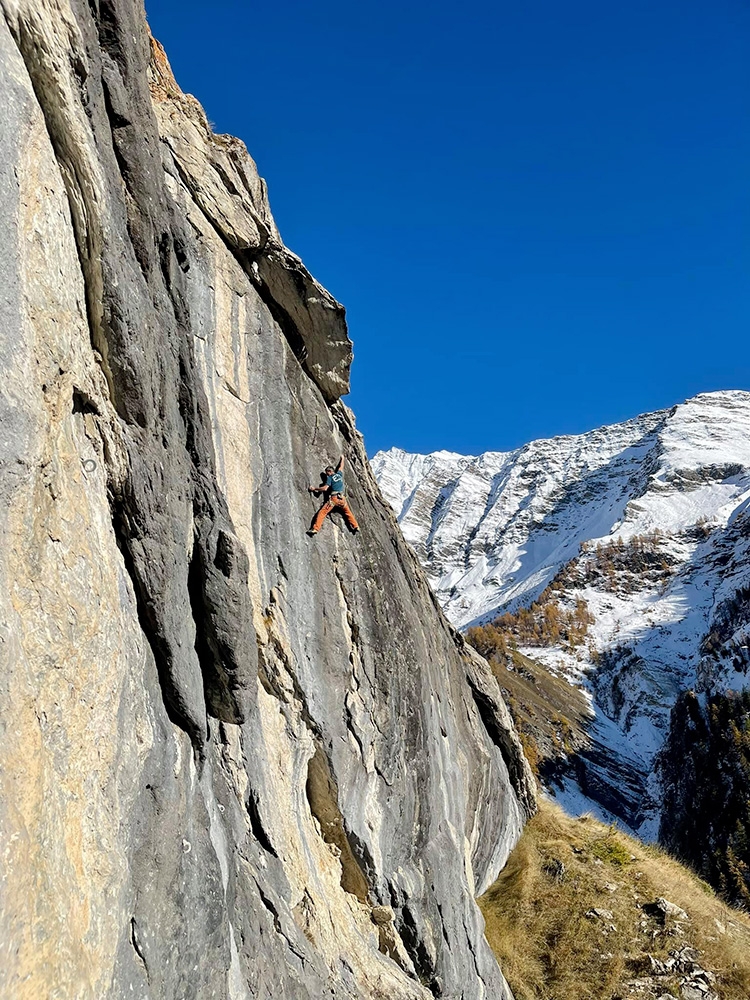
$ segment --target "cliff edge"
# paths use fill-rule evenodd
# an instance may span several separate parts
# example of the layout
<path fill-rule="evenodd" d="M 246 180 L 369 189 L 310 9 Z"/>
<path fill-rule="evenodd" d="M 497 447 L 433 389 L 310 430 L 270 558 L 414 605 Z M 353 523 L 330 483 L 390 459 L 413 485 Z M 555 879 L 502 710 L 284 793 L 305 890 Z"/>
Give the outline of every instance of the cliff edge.
<path fill-rule="evenodd" d="M 163 1000 L 273 998 L 499 998 L 511 995 L 486 943 L 475 897 L 493 881 L 535 805 L 532 779 L 493 676 L 447 623 L 374 480 L 350 413 L 342 403 L 352 356 L 343 309 L 282 244 L 255 166 L 240 140 L 213 135 L 199 104 L 179 90 L 135 0 L 0 0 L 0 216 L 6 237 L 0 246 L 0 421 L 0 851 L 4 860 L 0 888 L 0 993 L 7 998 L 130 998 Z M 304 533 L 314 509 L 306 490 L 325 458 L 346 453 L 350 499 L 364 529 L 355 540 L 331 523 L 313 542 Z"/>

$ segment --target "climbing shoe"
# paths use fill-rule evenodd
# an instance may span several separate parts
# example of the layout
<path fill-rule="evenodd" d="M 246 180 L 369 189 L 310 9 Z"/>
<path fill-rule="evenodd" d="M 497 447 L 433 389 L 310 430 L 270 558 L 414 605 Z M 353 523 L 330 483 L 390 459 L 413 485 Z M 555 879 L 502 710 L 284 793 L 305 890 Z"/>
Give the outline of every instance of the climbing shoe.
<path fill-rule="evenodd" d="M 318 532 L 313 530 L 309 529 L 311 530 L 307 530 L 306 534 L 311 537 L 314 537 L 317 533 Z"/>

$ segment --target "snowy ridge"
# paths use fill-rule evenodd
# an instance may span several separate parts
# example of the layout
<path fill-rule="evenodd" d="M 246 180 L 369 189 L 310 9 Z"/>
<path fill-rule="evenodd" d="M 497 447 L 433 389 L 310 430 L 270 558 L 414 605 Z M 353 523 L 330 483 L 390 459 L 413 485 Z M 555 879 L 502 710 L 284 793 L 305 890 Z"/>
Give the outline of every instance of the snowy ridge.
<path fill-rule="evenodd" d="M 703 518 L 726 522 L 750 483 L 750 392 L 705 393 L 678 406 L 584 434 L 535 441 L 513 452 L 490 452 L 474 457 L 443 451 L 417 456 L 395 448 L 375 455 L 371 463 L 383 493 L 396 511 L 403 533 L 427 568 L 434 588 L 449 618 L 460 628 L 491 617 L 500 611 L 534 598 L 585 541 L 637 534 L 657 529 L 678 531 Z M 730 475 L 736 464 L 738 476 Z"/>
<path fill-rule="evenodd" d="M 678 406 L 584 434 L 533 442 L 516 451 L 469 457 L 446 452 L 417 457 L 396 449 L 377 454 L 371 461 L 382 490 L 396 510 L 403 531 L 427 569 L 446 615 L 459 627 L 494 619 L 499 613 L 530 605 L 565 566 L 566 583 L 558 598 L 563 606 L 584 599 L 593 618 L 584 644 L 572 651 L 556 645 L 521 647 L 525 653 L 590 692 L 594 717 L 591 730 L 593 750 L 583 778 L 591 797 L 643 836 L 655 837 L 660 819 L 657 757 L 669 726 L 669 713 L 680 691 L 692 688 L 709 691 L 743 688 L 748 683 L 750 619 L 750 392 L 726 391 L 699 395 Z M 667 569 L 658 579 L 646 576 L 625 587 L 596 578 L 596 553 L 621 540 L 627 546 L 636 537 L 648 536 Z M 566 793 L 571 806 L 581 800 L 581 789 L 571 784 Z"/>

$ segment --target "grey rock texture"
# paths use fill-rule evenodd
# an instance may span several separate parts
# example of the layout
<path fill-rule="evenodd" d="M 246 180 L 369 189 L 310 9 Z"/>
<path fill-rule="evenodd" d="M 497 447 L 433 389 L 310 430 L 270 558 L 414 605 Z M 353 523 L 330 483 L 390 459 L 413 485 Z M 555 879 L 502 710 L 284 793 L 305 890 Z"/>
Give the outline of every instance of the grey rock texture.
<path fill-rule="evenodd" d="M 340 396 L 347 391 L 351 350 L 342 309 L 280 242 L 256 168 L 239 140 L 212 134 L 198 102 L 180 92 L 135 0 L 1 0 L 0 217 L 3 225 L 0 366 L 0 856 L 0 994 L 5 998 L 131 998 L 162 1000 L 277 998 L 500 998 L 511 995 L 486 943 L 474 898 L 494 879 L 534 805 L 533 782 L 493 677 L 446 622 L 370 471 L 360 437 Z M 346 454 L 350 499 L 364 529 L 352 539 L 334 519 L 313 542 L 304 535 L 314 508 L 305 490 L 326 458 Z"/>

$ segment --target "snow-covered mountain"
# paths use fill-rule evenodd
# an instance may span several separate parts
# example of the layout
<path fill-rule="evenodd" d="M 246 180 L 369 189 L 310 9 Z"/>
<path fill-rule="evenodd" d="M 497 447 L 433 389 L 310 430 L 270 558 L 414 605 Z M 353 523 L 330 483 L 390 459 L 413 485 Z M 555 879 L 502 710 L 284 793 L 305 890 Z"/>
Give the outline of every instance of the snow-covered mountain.
<path fill-rule="evenodd" d="M 705 518 L 717 525 L 727 520 L 750 486 L 750 392 L 716 392 L 695 397 L 684 404 L 580 435 L 537 440 L 513 452 L 488 452 L 475 458 L 444 451 L 418 456 L 395 448 L 375 454 L 371 464 L 383 492 L 396 511 L 402 531 L 427 568 L 434 589 L 449 618 L 461 628 L 535 597 L 567 561 L 576 555 L 582 542 L 620 534 L 625 537 L 659 528 L 674 533 Z"/>
<path fill-rule="evenodd" d="M 395 509 L 404 533 L 428 571 L 434 589 L 449 618 L 459 627 L 486 622 L 542 599 L 564 614 L 584 600 L 589 619 L 583 639 L 574 645 L 554 638 L 518 644 L 522 651 L 585 690 L 592 701 L 591 753 L 564 794 L 573 806 L 583 784 L 586 794 L 644 836 L 655 836 L 661 820 L 658 754 L 669 732 L 670 713 L 682 691 L 694 689 L 705 694 L 741 689 L 748 684 L 750 619 L 750 392 L 726 391 L 699 395 L 683 404 L 580 435 L 535 441 L 513 452 L 468 457 L 446 452 L 415 456 L 396 449 L 378 453 L 371 462 L 383 492 Z"/>

